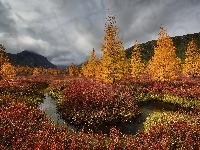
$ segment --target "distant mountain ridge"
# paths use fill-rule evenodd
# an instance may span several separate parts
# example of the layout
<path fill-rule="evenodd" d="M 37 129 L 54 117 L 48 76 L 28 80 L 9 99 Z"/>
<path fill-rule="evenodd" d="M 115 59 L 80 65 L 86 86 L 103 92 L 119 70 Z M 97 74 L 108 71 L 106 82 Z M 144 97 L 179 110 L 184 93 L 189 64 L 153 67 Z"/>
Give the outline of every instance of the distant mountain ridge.
<path fill-rule="evenodd" d="M 13 66 L 19 66 L 17 65 L 23 66 L 36 67 L 53 68 L 57 68 L 57 66 L 48 61 L 46 57 L 43 56 L 33 52 L 31 51 L 25 50 L 21 52 L 16 54 L 6 53 L 9 58 L 10 61 Z"/>

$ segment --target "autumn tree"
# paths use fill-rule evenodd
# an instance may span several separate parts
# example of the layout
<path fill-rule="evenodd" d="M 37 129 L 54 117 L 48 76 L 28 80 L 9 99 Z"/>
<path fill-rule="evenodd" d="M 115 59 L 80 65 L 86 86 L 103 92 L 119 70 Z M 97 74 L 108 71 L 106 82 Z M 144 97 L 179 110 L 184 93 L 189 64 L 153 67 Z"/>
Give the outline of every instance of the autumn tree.
<path fill-rule="evenodd" d="M 102 73 L 101 74 L 102 70 L 102 67 L 101 58 L 98 58 L 96 62 L 95 75 L 96 80 L 99 81 L 103 79 L 101 75 Z"/>
<path fill-rule="evenodd" d="M 88 63 L 84 62 L 83 63 L 81 66 L 81 68 L 80 73 L 85 76 L 87 76 L 88 72 L 87 74 L 87 64 Z"/>
<path fill-rule="evenodd" d="M 53 75 L 53 68 L 48 68 L 47 70 L 47 74 L 52 75 Z"/>
<path fill-rule="evenodd" d="M 91 53 L 91 55 L 89 59 L 85 69 L 87 69 L 85 71 L 85 75 L 86 77 L 95 76 L 95 70 L 97 61 L 96 63 L 97 56 L 96 58 L 94 47 Z"/>
<path fill-rule="evenodd" d="M 5 49 L 3 44 L 0 44 L 0 74 L 3 79 L 12 79 L 16 76 L 16 72 L 15 67 L 14 67 L 10 64 L 9 59 L 5 52 Z"/>
<path fill-rule="evenodd" d="M 144 63 L 142 61 L 140 50 L 140 44 L 139 46 L 137 39 L 133 49 L 131 61 L 131 73 L 133 77 L 139 77 L 143 72 L 144 74 Z"/>
<path fill-rule="evenodd" d="M 0 65 L 1 67 L 4 63 L 8 63 L 9 61 L 9 59 L 5 52 L 6 47 L 5 49 L 4 46 L 4 45 L 0 43 Z"/>
<path fill-rule="evenodd" d="M 53 73 L 54 76 L 57 76 L 58 74 L 58 70 L 57 69 L 53 69 L 52 73 Z"/>
<path fill-rule="evenodd" d="M 128 73 L 128 60 L 126 57 L 123 45 L 122 44 L 122 39 L 119 39 L 119 32 L 117 31 L 118 29 L 115 24 L 116 23 L 115 18 L 115 17 L 110 15 L 110 11 L 107 20 L 107 21 L 105 24 L 105 28 L 106 28 L 104 37 L 103 38 L 104 43 L 102 44 L 101 45 L 101 49 L 103 56 L 101 59 L 101 69 L 99 73 L 98 72 L 98 76 L 106 82 L 108 82 L 112 83 L 116 81 L 121 79 L 123 77 Z"/>
<path fill-rule="evenodd" d="M 34 68 L 33 72 L 33 76 L 36 76 L 40 75 L 39 68 Z"/>
<path fill-rule="evenodd" d="M 79 72 L 77 67 L 72 63 L 71 63 L 69 68 L 69 72 L 70 76 L 78 76 Z"/>
<path fill-rule="evenodd" d="M 185 62 L 183 66 L 183 74 L 187 75 L 188 76 L 196 77 L 196 76 L 200 75 L 200 54 L 194 39 L 192 38 L 193 39 L 189 42 L 188 47 L 186 51 L 186 55 L 185 53 L 186 57 Z"/>
<path fill-rule="evenodd" d="M 160 30 L 159 37 L 157 41 L 157 46 L 154 47 L 154 55 L 150 61 L 149 62 L 147 68 L 147 72 L 151 75 L 154 80 L 163 81 L 170 81 L 174 79 L 180 74 L 181 70 L 181 60 L 176 56 L 175 49 L 174 45 L 172 40 L 167 33 L 167 30 L 164 30 L 164 27 L 162 26 L 161 25 Z"/>
<path fill-rule="evenodd" d="M 11 80 L 14 79 L 15 75 L 16 77 L 16 72 L 15 67 L 10 64 L 12 63 L 6 62 L 1 66 L 1 71 L 0 72 L 1 76 L 3 79 L 7 79 Z"/>

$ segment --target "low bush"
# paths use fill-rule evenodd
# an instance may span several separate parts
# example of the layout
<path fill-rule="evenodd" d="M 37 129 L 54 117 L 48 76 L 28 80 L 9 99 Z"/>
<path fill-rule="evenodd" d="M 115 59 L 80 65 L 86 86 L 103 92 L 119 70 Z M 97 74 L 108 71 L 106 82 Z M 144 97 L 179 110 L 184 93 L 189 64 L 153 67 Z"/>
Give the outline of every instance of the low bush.
<path fill-rule="evenodd" d="M 78 82 L 63 90 L 62 95 L 63 99 L 61 103 L 59 104 L 58 109 L 61 111 L 64 118 L 71 121 L 76 124 L 81 124 L 85 123 L 90 124 L 100 124 L 104 122 L 126 121 L 134 117 L 138 114 L 138 107 L 134 98 L 126 88 L 117 84 L 112 85 L 112 84 L 101 82 L 97 82 L 88 79 L 84 81 Z"/>

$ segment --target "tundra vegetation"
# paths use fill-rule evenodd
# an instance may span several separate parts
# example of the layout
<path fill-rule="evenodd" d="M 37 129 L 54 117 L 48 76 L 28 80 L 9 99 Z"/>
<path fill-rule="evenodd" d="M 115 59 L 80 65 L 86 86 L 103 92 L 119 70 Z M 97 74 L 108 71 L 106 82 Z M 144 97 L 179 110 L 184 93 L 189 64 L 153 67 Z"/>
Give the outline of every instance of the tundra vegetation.
<path fill-rule="evenodd" d="M 23 67 L 19 66 L 15 67 L 10 64 L 8 59 L 5 54 L 3 44 L 0 45 L 0 63 L 1 67 L 0 74 L 1 75 L 0 88 L 0 149 L 105 149 L 191 149 L 200 149 L 200 64 L 200 51 L 192 38 L 188 46 L 184 63 L 176 55 L 173 43 L 163 26 L 161 26 L 158 39 L 157 44 L 154 48 L 154 55 L 150 61 L 146 62 L 141 59 L 140 48 L 136 40 L 130 60 L 126 57 L 122 41 L 119 37 L 115 19 L 116 18 L 109 13 L 105 27 L 105 32 L 101 49 L 103 56 L 97 59 L 93 48 L 89 60 L 82 65 L 80 69 L 72 63 L 69 68 L 63 69 L 52 69 Z M 110 134 L 99 134 L 91 132 L 85 133 L 84 129 L 80 132 L 75 132 L 67 127 L 52 124 L 49 118 L 38 107 L 44 97 L 45 92 L 53 98 L 57 103 L 58 109 L 66 121 L 76 125 L 81 125 L 86 124 L 94 128 L 104 123 L 113 125 L 117 122 L 125 122 L 134 119 L 140 112 L 137 105 L 145 101 L 160 101 L 180 106 L 182 108 L 175 112 L 162 111 L 151 114 L 144 123 L 144 130 L 140 130 L 134 135 L 126 135 L 121 133 L 114 127 L 110 127 Z"/>

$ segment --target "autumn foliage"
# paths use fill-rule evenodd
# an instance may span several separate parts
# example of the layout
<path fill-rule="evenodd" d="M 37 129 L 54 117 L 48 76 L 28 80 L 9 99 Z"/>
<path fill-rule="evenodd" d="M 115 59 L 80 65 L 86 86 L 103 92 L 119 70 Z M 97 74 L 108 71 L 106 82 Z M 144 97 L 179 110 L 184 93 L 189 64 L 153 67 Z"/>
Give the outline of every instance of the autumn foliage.
<path fill-rule="evenodd" d="M 122 41 L 123 40 L 119 39 L 119 34 L 117 30 L 117 28 L 115 24 L 116 23 L 115 18 L 113 15 L 112 17 L 109 13 L 105 26 L 106 28 L 104 38 L 103 37 L 104 42 L 101 46 L 101 50 L 103 55 L 103 57 L 99 60 L 98 65 L 101 65 L 98 67 L 98 71 L 96 75 L 97 79 L 101 79 L 107 82 L 113 83 L 118 80 L 119 80 L 127 74 L 128 72 L 129 63 L 126 57 L 123 45 L 122 46 Z"/>
<path fill-rule="evenodd" d="M 4 63 L 1 67 L 1 71 L 0 74 L 1 72 L 1 77 L 4 79 L 12 79 L 16 76 L 16 72 L 14 67 L 9 63 Z"/>
<path fill-rule="evenodd" d="M 181 62 L 180 58 L 177 57 L 175 52 L 175 48 L 173 44 L 172 40 L 167 33 L 167 32 L 161 25 L 159 36 L 156 47 L 154 47 L 154 54 L 153 58 L 149 61 L 147 68 L 147 72 L 151 75 L 153 80 L 162 81 L 171 81 L 177 78 L 178 76 L 181 72 Z"/>
<path fill-rule="evenodd" d="M 137 106 L 136 98 L 135 100 L 136 95 L 133 95 L 136 90 L 140 92 L 146 92 L 142 88 L 146 87 L 153 93 L 159 94 L 164 93 L 176 94 L 179 88 L 181 89 L 177 96 L 183 95 L 188 98 L 194 94 L 195 91 L 198 100 L 199 92 L 197 86 L 199 86 L 200 82 L 198 78 L 189 79 L 187 78 L 181 78 L 171 85 L 166 83 L 163 87 L 161 83 L 157 84 L 153 81 L 145 79 L 127 79 L 119 84 L 113 84 L 101 82 L 94 82 L 91 78 L 86 80 L 76 80 L 77 77 L 64 78 L 52 77 L 48 79 L 40 76 L 41 77 L 30 77 L 28 83 L 26 79 L 19 78 L 17 83 L 10 84 L 6 82 L 0 82 L 1 87 L 0 110 L 0 149 L 73 149 L 149 149 L 149 147 L 153 149 L 199 149 L 200 145 L 200 113 L 183 113 L 183 117 L 177 117 L 172 113 L 172 120 L 169 115 L 165 116 L 161 115 L 161 116 L 156 115 L 153 120 L 148 118 L 145 129 L 140 131 L 135 135 L 127 135 L 120 133 L 120 131 L 113 127 L 110 128 L 109 134 L 101 134 L 78 132 L 74 132 L 66 127 L 61 128 L 55 125 L 52 125 L 46 115 L 37 108 L 26 104 L 26 101 L 21 101 L 22 96 L 17 95 L 19 94 L 26 95 L 38 95 L 38 89 L 42 86 L 35 86 L 42 81 L 51 82 L 50 88 L 56 88 L 63 89 L 63 94 L 65 98 L 60 108 L 64 115 L 71 117 L 77 122 L 82 121 L 87 121 L 91 123 L 97 123 L 107 118 L 109 121 L 113 119 L 119 119 L 132 117 L 129 112 L 135 113 Z M 30 84 L 33 85 L 30 89 Z"/>
<path fill-rule="evenodd" d="M 200 75 L 200 49 L 199 51 L 194 40 L 193 38 L 190 43 L 189 42 L 188 47 L 186 52 L 186 56 L 185 63 L 183 67 L 183 73 L 188 76 L 195 77 Z"/>
<path fill-rule="evenodd" d="M 14 67 L 13 67 L 9 61 L 8 57 L 4 51 L 5 49 L 3 46 L 3 44 L 0 44 L 0 74 L 3 79 L 12 79 L 16 76 L 16 72 Z"/>
<path fill-rule="evenodd" d="M 87 77 L 94 77 L 95 76 L 95 72 L 97 64 L 96 60 L 97 58 L 95 54 L 95 51 L 93 47 L 93 50 L 92 50 L 90 58 L 89 57 L 88 63 L 84 62 L 81 68 L 82 74 Z"/>
<path fill-rule="evenodd" d="M 81 124 L 85 123 L 94 125 L 98 124 L 99 125 L 103 123 L 103 122 L 107 122 L 121 120 L 123 121 L 128 120 L 135 116 L 138 112 L 137 111 L 137 106 L 134 99 L 131 94 L 125 86 L 121 85 L 115 85 L 108 83 L 98 82 L 98 83 L 91 79 L 85 79 L 70 86 L 64 89 L 62 93 L 63 100 L 58 107 L 62 111 L 64 116 L 70 121 L 76 124 Z"/>
<path fill-rule="evenodd" d="M 70 76 L 78 76 L 79 72 L 77 67 L 72 63 L 71 63 L 69 68 L 69 72 Z"/>
<path fill-rule="evenodd" d="M 144 62 L 143 64 L 140 51 L 140 47 L 137 40 L 136 41 L 136 42 L 133 49 L 131 61 L 131 73 L 133 77 L 137 77 L 143 74 L 144 72 L 144 68 L 145 70 L 144 66 Z"/>
<path fill-rule="evenodd" d="M 4 46 L 4 45 L 0 43 L 0 65 L 1 67 L 4 63 L 9 62 L 9 59 L 5 52 L 6 47 L 5 49 Z"/>
<path fill-rule="evenodd" d="M 10 81 L 4 80 L 0 81 L 0 149 L 56 149 L 63 150 L 67 149 L 74 150 L 81 149 L 96 150 L 127 150 L 138 149 L 142 150 L 151 149 L 200 149 L 200 80 L 199 75 L 200 55 L 195 44 L 194 39 L 189 43 L 183 68 L 183 73 L 188 76 L 196 77 L 198 78 L 190 78 L 180 75 L 181 71 L 181 61 L 176 55 L 173 43 L 166 30 L 161 26 L 157 44 L 154 48 L 154 55 L 148 63 L 146 71 L 149 74 L 144 74 L 145 68 L 141 58 L 139 43 L 136 40 L 132 55 L 131 62 L 126 57 L 123 45 L 118 35 L 115 18 L 109 14 L 105 25 L 106 29 L 105 31 L 104 42 L 101 46 L 101 50 L 104 55 L 100 58 L 96 58 L 94 48 L 87 63 L 83 63 L 80 73 L 87 77 L 77 77 L 79 73 L 78 68 L 72 62 L 69 68 L 62 70 L 50 68 L 49 69 L 24 67 L 20 66 L 16 67 L 17 73 L 24 75 L 33 75 L 28 77 L 18 76 L 15 77 L 15 68 L 9 63 L 7 58 L 1 50 L 0 53 L 0 64 L 1 68 L 0 72 L 2 77 L 8 79 L 14 78 L 16 80 Z M 123 134 L 113 126 L 119 123 L 123 123 L 129 121 L 135 121 L 136 117 L 140 115 L 140 104 L 149 101 L 159 101 L 173 104 L 181 109 L 175 112 L 156 111 L 148 116 L 143 124 L 144 129 L 139 130 L 135 135 L 127 135 Z M 53 125 L 47 116 L 37 106 L 41 103 L 44 96 L 45 91 L 57 102 L 57 108 L 65 121 L 70 124 L 89 127 L 91 132 L 86 133 L 84 129 L 76 132 L 64 126 Z M 99 129 L 100 125 L 111 126 L 109 133 L 105 134 L 94 132 Z M 58 74 L 69 72 L 70 76 L 58 76 Z M 126 77 L 131 73 L 132 77 Z"/>
<path fill-rule="evenodd" d="M 37 76 L 41 73 L 39 73 L 39 68 L 34 68 L 33 72 L 33 76 Z"/>

